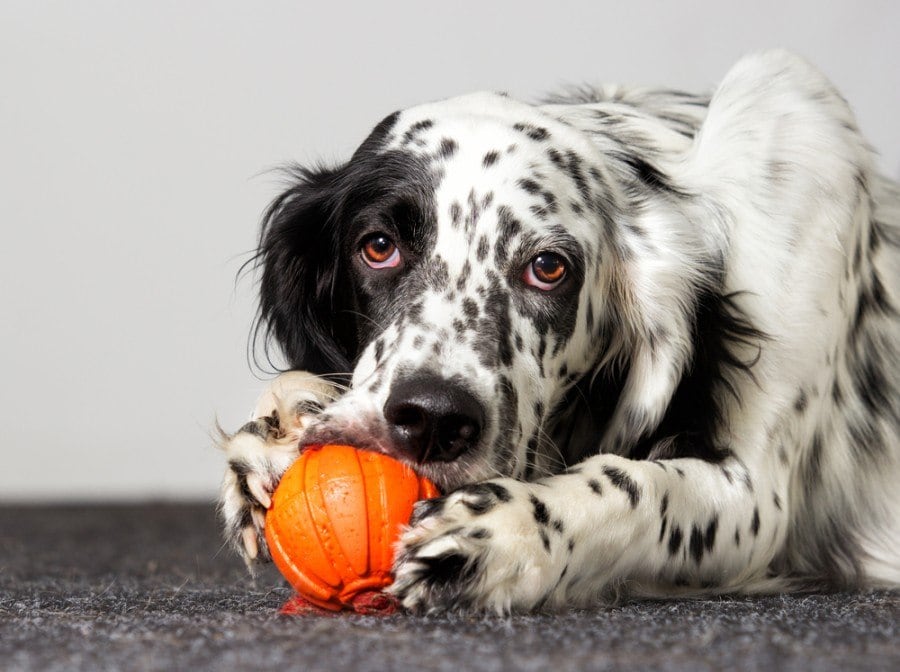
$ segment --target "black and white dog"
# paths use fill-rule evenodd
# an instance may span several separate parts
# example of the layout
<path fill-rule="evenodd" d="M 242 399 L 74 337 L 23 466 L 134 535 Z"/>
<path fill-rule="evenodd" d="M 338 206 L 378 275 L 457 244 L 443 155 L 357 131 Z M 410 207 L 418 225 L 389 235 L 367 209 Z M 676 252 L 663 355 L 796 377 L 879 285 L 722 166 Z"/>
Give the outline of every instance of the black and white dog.
<path fill-rule="evenodd" d="M 423 612 L 461 608 L 502 612 L 586 605 L 620 591 L 654 596 L 783 590 L 824 581 L 837 586 L 900 585 L 900 187 L 875 173 L 871 153 L 845 101 L 815 68 L 780 50 L 746 57 L 731 70 L 711 97 L 668 91 L 607 88 L 577 91 L 536 106 L 493 94 L 476 94 L 407 109 L 382 121 L 346 164 L 332 168 L 295 168 L 292 183 L 265 214 L 257 260 L 262 269 L 260 323 L 296 370 L 277 378 L 248 424 L 224 442 L 229 464 L 220 501 L 227 534 L 248 560 L 267 557 L 261 530 L 271 491 L 303 445 L 342 441 L 397 456 L 436 482 L 447 496 L 420 504 L 399 546 L 392 590 L 406 607 Z"/>

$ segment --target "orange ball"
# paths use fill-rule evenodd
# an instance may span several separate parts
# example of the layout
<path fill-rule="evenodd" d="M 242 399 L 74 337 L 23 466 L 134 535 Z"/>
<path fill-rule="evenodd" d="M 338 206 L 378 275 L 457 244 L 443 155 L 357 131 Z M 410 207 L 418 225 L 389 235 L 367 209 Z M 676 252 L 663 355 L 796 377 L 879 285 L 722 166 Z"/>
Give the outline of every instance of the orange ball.
<path fill-rule="evenodd" d="M 308 447 L 285 473 L 272 498 L 272 506 L 266 516 L 265 535 L 273 562 L 296 591 L 313 605 L 332 611 L 354 607 L 354 599 L 361 594 L 380 591 L 391 583 L 394 548 L 403 525 L 408 523 L 416 500 L 438 496 L 439 492 L 433 484 L 404 464 L 385 455 L 342 445 Z"/>

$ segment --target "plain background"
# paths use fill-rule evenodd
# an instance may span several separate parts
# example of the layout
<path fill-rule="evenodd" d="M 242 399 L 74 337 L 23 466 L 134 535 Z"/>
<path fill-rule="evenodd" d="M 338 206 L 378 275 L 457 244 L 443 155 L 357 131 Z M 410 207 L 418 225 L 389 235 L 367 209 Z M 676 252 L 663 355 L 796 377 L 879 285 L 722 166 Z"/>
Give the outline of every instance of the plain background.
<path fill-rule="evenodd" d="M 246 355 L 255 279 L 234 280 L 254 243 L 258 216 L 280 185 L 269 169 L 288 160 L 331 161 L 346 157 L 377 121 L 399 107 L 478 89 L 504 90 L 527 99 L 570 82 L 620 82 L 707 90 L 746 51 L 785 45 L 809 58 L 832 78 L 853 106 L 885 172 L 900 176 L 900 2 L 703 1 L 655 2 L 590 1 L 410 2 L 49 2 L 1 0 L 0 5 L 0 227 L 0 500 L 213 497 L 224 463 L 212 440 L 216 417 L 229 430 L 242 424 L 266 376 L 252 373 Z"/>

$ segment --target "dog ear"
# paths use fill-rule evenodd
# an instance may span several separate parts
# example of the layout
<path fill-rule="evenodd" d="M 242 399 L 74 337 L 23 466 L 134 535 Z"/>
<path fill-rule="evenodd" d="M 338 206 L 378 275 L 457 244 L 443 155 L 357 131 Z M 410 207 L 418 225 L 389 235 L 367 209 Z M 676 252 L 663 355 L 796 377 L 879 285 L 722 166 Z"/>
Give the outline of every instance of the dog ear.
<path fill-rule="evenodd" d="M 341 272 L 339 180 L 342 169 L 308 168 L 295 166 L 288 169 L 292 184 L 270 204 L 263 217 L 255 263 L 262 267 L 257 333 L 264 331 L 266 346 L 272 338 L 277 342 L 290 367 L 318 374 L 335 373 L 346 374 L 357 354 L 358 343 L 354 323 L 350 316 L 351 288 L 338 282 Z"/>

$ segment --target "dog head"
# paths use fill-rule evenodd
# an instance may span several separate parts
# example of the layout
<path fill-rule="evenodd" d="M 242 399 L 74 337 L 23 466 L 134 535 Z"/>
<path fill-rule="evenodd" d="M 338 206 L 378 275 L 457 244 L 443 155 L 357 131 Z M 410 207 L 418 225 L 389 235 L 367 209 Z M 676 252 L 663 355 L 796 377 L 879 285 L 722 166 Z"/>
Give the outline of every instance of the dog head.
<path fill-rule="evenodd" d="M 536 108 L 499 95 L 477 94 L 405 110 L 383 120 L 344 166 L 294 170 L 294 183 L 272 204 L 265 217 L 258 256 L 263 267 L 260 316 L 293 367 L 347 378 L 350 390 L 325 410 L 304 438 L 310 443 L 346 441 L 414 461 L 423 473 L 445 488 L 498 474 L 524 476 L 531 470 L 552 470 L 569 457 L 558 453 L 552 436 L 562 402 L 581 381 L 592 379 L 601 362 L 639 351 L 636 341 L 646 322 L 636 286 L 626 285 L 624 266 L 637 243 L 622 236 L 626 197 L 595 143 L 582 132 Z M 660 349 L 663 328 L 655 336 Z M 679 327 L 669 325 L 668 339 Z"/>

